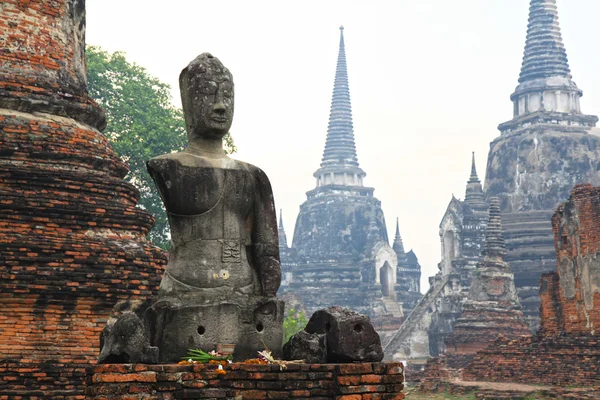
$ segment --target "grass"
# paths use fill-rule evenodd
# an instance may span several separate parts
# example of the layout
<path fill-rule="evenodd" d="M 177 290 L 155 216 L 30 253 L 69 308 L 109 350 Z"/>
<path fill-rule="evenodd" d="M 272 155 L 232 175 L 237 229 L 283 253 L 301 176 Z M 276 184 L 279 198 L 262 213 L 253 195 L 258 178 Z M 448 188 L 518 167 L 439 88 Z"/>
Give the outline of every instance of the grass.
<path fill-rule="evenodd" d="M 406 399 L 409 400 L 456 400 L 460 399 L 467 400 L 476 400 L 475 392 L 469 393 L 462 395 L 454 395 L 447 393 L 423 393 L 419 392 L 413 387 L 406 387 Z"/>
<path fill-rule="evenodd" d="M 476 398 L 474 393 L 467 394 L 463 395 L 455 395 L 444 393 L 431 394 L 427 394 L 416 392 L 408 392 L 406 398 L 408 400 L 456 400 L 460 399 L 465 400 L 475 400 Z"/>
<path fill-rule="evenodd" d="M 476 400 L 475 392 L 470 393 L 462 395 L 454 395 L 447 393 L 437 393 L 433 394 L 416 392 L 418 391 L 408 389 L 406 397 L 407 400 L 459 400 L 457 399 L 466 400 Z M 523 400 L 538 400 L 545 399 L 548 397 L 532 394 L 527 397 L 523 398 Z"/>

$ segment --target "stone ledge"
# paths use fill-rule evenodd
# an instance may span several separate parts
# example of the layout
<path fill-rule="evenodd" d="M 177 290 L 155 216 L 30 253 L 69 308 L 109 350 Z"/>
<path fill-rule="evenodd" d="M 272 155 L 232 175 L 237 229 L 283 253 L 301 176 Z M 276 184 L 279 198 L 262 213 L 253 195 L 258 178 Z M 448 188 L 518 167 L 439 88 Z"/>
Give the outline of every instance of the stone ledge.
<path fill-rule="evenodd" d="M 235 398 L 240 399 L 274 399 L 297 398 L 358 400 L 363 399 L 404 399 L 403 387 L 404 371 L 401 363 L 359 363 L 355 364 L 293 364 L 282 370 L 276 365 L 234 364 L 225 367 L 226 375 L 217 375 L 217 366 L 204 364 L 188 365 L 169 364 L 163 365 L 123 364 L 112 364 L 98 365 L 88 369 L 86 395 L 89 400 L 179 399 Z"/>

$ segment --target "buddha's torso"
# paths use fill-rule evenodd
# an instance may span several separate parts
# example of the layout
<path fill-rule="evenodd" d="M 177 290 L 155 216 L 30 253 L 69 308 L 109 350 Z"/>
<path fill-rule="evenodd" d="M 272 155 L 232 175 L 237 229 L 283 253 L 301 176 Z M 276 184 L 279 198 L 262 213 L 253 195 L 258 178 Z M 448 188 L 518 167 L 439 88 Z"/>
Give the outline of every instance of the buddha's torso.
<path fill-rule="evenodd" d="M 251 293 L 256 280 L 256 274 L 251 267 L 245 247 L 250 244 L 250 239 L 255 198 L 255 179 L 250 165 L 227 158 L 213 159 L 196 156 L 184 152 L 155 158 L 147 164 L 160 190 L 167 212 L 170 225 L 172 242 L 167 269 L 161 285 L 161 292 L 184 291 L 195 291 L 205 289 L 222 289 L 228 292 Z"/>

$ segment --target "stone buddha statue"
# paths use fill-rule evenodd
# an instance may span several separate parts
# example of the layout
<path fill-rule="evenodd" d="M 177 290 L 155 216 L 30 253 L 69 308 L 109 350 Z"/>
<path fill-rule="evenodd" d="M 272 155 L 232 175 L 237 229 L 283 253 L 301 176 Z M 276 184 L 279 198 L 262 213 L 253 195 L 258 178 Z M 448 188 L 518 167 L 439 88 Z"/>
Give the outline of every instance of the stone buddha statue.
<path fill-rule="evenodd" d="M 275 297 L 281 281 L 276 214 L 271 186 L 265 173 L 255 166 L 229 158 L 223 150 L 223 138 L 230 130 L 234 108 L 234 86 L 231 74 L 218 59 L 206 52 L 192 61 L 180 74 L 180 88 L 188 136 L 188 146 L 184 151 L 156 157 L 147 162 L 147 168 L 159 191 L 167 212 L 171 231 L 171 246 L 167 268 L 162 279 L 157 302 L 145 314 L 151 345 L 159 347 L 160 362 L 179 361 L 191 347 L 207 351 L 214 350 L 218 344 L 235 344 L 234 359 L 255 358 L 257 351 L 268 347 L 276 354 L 280 351 L 282 342 L 283 303 Z"/>

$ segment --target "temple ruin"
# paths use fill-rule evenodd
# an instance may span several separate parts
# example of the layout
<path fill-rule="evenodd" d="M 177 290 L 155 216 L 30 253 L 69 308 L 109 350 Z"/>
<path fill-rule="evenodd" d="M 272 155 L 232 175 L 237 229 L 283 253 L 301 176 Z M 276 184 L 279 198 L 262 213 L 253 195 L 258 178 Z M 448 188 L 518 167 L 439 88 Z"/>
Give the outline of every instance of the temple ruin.
<path fill-rule="evenodd" d="M 327 138 L 320 168 L 314 174 L 317 186 L 307 193 L 307 201 L 300 206 L 291 247 L 288 247 L 284 227 L 280 225 L 280 249 L 284 279 L 280 293 L 293 293 L 310 312 L 332 305 L 347 307 L 371 317 L 380 334 L 397 329 L 404 318 L 420 298 L 420 266 L 413 251 L 405 252 L 398 225 L 392 248 L 389 243 L 385 220 L 380 201 L 373 196 L 374 188 L 364 186 L 363 180 L 367 174 L 359 167 L 354 138 L 343 28 L 341 27 L 338 59 L 333 92 Z"/>
<path fill-rule="evenodd" d="M 463 303 L 461 315 L 455 322 L 452 334 L 445 338 L 446 354 L 448 362 L 452 368 L 461 368 L 471 361 L 477 352 L 485 348 L 500 336 L 509 339 L 516 339 L 522 336 L 529 336 L 529 331 L 517 295 L 514 282 L 514 276 L 509 266 L 503 259 L 506 254 L 505 244 L 502 229 L 499 202 L 497 198 L 492 198 L 490 208 L 484 248 L 482 253 L 483 259 L 477 266 L 474 272 L 466 301 Z"/>
<path fill-rule="evenodd" d="M 511 97 L 514 107 L 513 119 L 499 125 L 500 136 L 491 143 L 486 172 L 485 191 L 488 197 L 494 196 L 500 199 L 508 253 L 506 259 L 515 274 L 515 283 L 524 312 L 529 318 L 532 332 L 538 327 L 540 299 L 538 293 L 538 284 L 541 274 L 554 270 L 555 262 L 555 251 L 550 220 L 557 206 L 568 199 L 569 192 L 575 184 L 582 183 L 600 184 L 600 138 L 591 132 L 598 120 L 596 116 L 582 114 L 580 104 L 583 93 L 573 81 L 559 25 L 556 0 L 531 0 L 527 37 L 519 83 Z"/>
<path fill-rule="evenodd" d="M 505 259 L 514 274 L 516 290 L 531 332 L 535 332 L 539 325 L 540 298 L 538 292 L 538 283 L 541 275 L 554 269 L 556 259 L 550 220 L 556 207 L 567 198 L 572 187 L 579 183 L 600 184 L 600 137 L 595 133 L 597 117 L 581 114 L 580 99 L 583 93 L 572 79 L 558 21 L 558 14 L 555 0 L 531 0 L 526 43 L 518 86 L 511 97 L 514 107 L 513 119 L 500 125 L 500 136 L 490 144 L 484 190 L 474 184 L 467 191 L 464 202 L 453 198 L 440 225 L 442 256 L 438 274 L 430 279 L 431 287 L 386 348 L 386 356 L 398 359 L 423 358 L 444 354 L 446 349 L 445 340 L 452 333 L 456 319 L 461 315 L 463 305 L 467 298 L 474 267 L 479 262 L 486 216 L 484 198 L 499 197 L 507 251 Z M 469 204 L 473 212 L 465 212 L 464 204 Z"/>
<path fill-rule="evenodd" d="M 461 315 L 463 302 L 467 299 L 474 270 L 482 259 L 481 255 L 484 248 L 486 226 L 488 221 L 488 206 L 484 198 L 484 192 L 477 173 L 475 157 L 473 153 L 471 171 L 466 187 L 464 200 L 458 200 L 453 195 L 439 227 L 440 243 L 442 259 L 438 266 L 439 271 L 434 277 L 430 277 L 430 288 L 388 343 L 385 350 L 386 357 L 403 360 L 410 359 L 425 359 L 430 356 L 438 356 L 446 351 L 445 339 L 452 332 L 455 321 Z"/>

